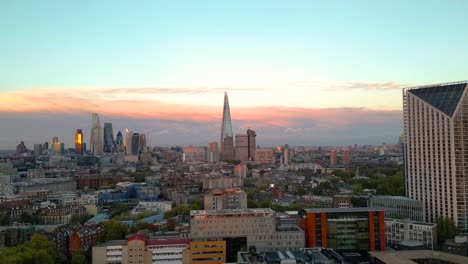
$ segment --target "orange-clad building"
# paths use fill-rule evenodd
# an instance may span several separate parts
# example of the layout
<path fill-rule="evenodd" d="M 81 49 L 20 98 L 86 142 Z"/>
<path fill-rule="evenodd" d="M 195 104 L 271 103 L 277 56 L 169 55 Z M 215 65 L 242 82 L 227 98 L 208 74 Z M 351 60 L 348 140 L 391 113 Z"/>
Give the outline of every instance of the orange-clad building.
<path fill-rule="evenodd" d="M 312 209 L 304 209 L 299 212 L 299 216 L 303 219 L 303 226 L 306 233 L 306 243 L 307 247 L 316 247 L 331 248 L 346 251 L 364 250 L 365 251 L 385 251 L 385 230 L 384 211 L 379 209 L 371 208 L 314 208 Z"/>
<path fill-rule="evenodd" d="M 226 241 L 222 240 L 211 240 L 207 241 L 194 241 L 190 242 L 190 249 L 185 250 L 183 259 L 183 263 L 190 264 L 217 264 L 226 263 Z"/>

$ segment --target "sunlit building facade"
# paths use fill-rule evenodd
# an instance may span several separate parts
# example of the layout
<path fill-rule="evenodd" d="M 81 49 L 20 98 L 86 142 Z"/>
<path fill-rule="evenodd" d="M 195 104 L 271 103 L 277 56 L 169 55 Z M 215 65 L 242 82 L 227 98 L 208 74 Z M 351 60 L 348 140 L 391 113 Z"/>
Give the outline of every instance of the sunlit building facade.
<path fill-rule="evenodd" d="M 409 198 L 415 199 L 423 202 L 425 214 L 425 222 L 435 223 L 439 216 L 449 216 L 463 232 L 468 232 L 468 110 L 467 81 L 463 82 L 431 85 L 403 89 L 404 127 L 404 152 L 406 183 L 406 193 Z"/>
<path fill-rule="evenodd" d="M 79 155 L 83 155 L 84 153 L 84 149 L 83 134 L 82 129 L 77 129 L 76 133 L 75 134 L 75 153 Z"/>
<path fill-rule="evenodd" d="M 248 160 L 249 152 L 248 135 L 246 134 L 239 134 L 235 135 L 235 160 L 246 161 Z"/>
<path fill-rule="evenodd" d="M 98 155 L 102 154 L 103 148 L 103 133 L 102 128 L 100 124 L 100 120 L 98 114 L 96 113 L 92 113 L 92 124 L 90 140 L 91 151 L 94 155 Z"/>
<path fill-rule="evenodd" d="M 224 96 L 223 115 L 222 120 L 221 133 L 220 148 L 221 160 L 235 160 L 235 150 L 231 119 L 229 103 L 227 91 Z"/>

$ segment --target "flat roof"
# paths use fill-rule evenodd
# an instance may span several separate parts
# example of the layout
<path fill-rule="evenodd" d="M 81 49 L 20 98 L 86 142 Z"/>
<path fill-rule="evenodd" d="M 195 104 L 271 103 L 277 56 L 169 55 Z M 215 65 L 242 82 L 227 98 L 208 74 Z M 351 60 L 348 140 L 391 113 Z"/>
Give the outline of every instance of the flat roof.
<path fill-rule="evenodd" d="M 108 241 L 104 243 L 95 245 L 95 247 L 99 247 L 116 246 L 122 246 L 127 245 L 127 240 L 110 240 L 112 241 Z"/>
<path fill-rule="evenodd" d="M 461 256 L 437 251 L 425 250 L 407 250 L 403 251 L 391 251 L 393 252 L 377 251 L 369 252 L 370 255 L 373 256 L 387 264 L 418 264 L 412 259 L 431 259 L 429 258 L 440 260 L 457 264 L 464 264 L 468 263 L 468 257 Z"/>
<path fill-rule="evenodd" d="M 351 208 L 308 208 L 302 209 L 302 211 L 309 212 L 322 213 L 320 212 L 331 213 L 341 213 L 360 212 L 370 212 L 381 211 L 385 211 L 385 208 L 373 207 L 353 207 Z"/>
<path fill-rule="evenodd" d="M 198 215 L 222 215 L 243 214 L 271 214 L 276 213 L 270 208 L 250 208 L 246 209 L 232 209 L 212 210 L 191 210 L 190 213 L 191 216 Z"/>

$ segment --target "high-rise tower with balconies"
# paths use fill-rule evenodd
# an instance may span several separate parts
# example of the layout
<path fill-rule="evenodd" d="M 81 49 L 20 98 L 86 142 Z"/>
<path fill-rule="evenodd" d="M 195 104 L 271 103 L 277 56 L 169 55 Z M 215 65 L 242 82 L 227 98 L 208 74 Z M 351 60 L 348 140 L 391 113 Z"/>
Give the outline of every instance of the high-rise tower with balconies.
<path fill-rule="evenodd" d="M 451 218 L 462 231 L 468 232 L 468 108 L 467 81 L 463 82 L 451 83 L 408 88 L 403 89 L 404 127 L 404 148 L 406 195 L 410 198 L 422 201 L 425 211 L 425 221 L 435 223 L 438 216 L 446 216 Z"/>

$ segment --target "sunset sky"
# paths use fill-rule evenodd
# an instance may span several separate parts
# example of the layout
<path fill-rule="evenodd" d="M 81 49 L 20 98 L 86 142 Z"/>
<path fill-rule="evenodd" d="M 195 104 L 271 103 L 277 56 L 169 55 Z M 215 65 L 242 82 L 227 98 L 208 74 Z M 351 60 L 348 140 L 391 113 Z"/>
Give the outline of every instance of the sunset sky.
<path fill-rule="evenodd" d="M 91 112 L 99 112 L 102 122 L 113 122 L 115 133 L 126 128 L 142 133 L 146 131 L 152 145 L 204 145 L 212 141 L 219 141 L 224 90 L 228 92 L 235 133 L 243 133 L 249 127 L 257 131 L 258 143 L 264 147 L 287 143 L 291 145 L 337 145 L 395 143 L 402 131 L 402 87 L 468 79 L 468 1 L 458 0 L 436 1 L 273 1 L 116 1 L 47 1 L 19 0 L 0 2 L 0 149 L 13 149 L 21 139 L 31 148 L 33 144 L 51 140 L 56 135 L 71 148 L 74 131 L 81 127 L 88 142 L 91 123 Z"/>

